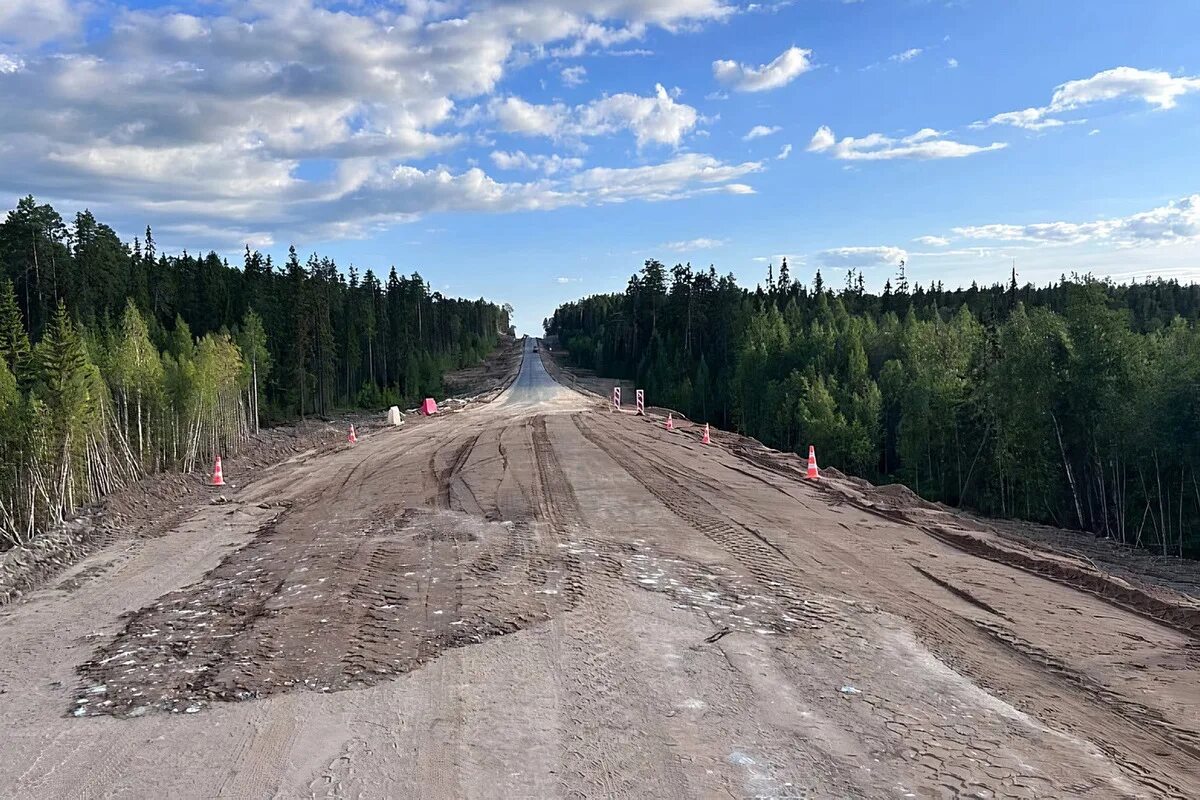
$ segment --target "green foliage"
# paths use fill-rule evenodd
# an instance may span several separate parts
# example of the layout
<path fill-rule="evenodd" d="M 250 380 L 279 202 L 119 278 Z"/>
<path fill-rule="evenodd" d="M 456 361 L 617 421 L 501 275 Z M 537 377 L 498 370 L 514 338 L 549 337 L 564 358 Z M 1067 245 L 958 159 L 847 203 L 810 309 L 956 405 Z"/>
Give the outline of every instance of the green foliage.
<path fill-rule="evenodd" d="M 88 211 L 78 213 L 70 230 L 55 210 L 27 196 L 0 223 L 0 546 L 25 540 L 78 506 L 150 470 L 207 467 L 213 454 L 232 455 L 258 428 L 261 419 L 291 419 L 300 414 L 330 415 L 345 407 L 380 408 L 440 393 L 445 371 L 480 361 L 510 328 L 511 307 L 440 296 L 416 273 L 404 278 L 391 268 L 386 287 L 368 270 L 360 281 L 353 267 L 348 281 L 332 260 L 312 255 L 303 263 L 293 247 L 283 271 L 275 268 L 270 257 L 247 248 L 241 269 L 232 269 L 218 254 L 170 256 L 159 252 L 150 229 L 129 247 Z"/>
<path fill-rule="evenodd" d="M 1168 554 L 1200 556 L 1200 286 L 1167 281 L 1120 286 L 1080 277 L 1043 287 L 1008 285 L 950 291 L 912 284 L 902 272 L 880 297 L 869 295 L 852 275 L 836 297 L 824 284 L 806 288 L 781 267 L 779 278 L 752 292 L 737 287 L 732 278 L 677 265 L 664 285 L 662 265 L 650 261 L 621 294 L 595 296 L 563 305 L 545 323 L 578 365 L 639 382 L 653 402 L 803 454 L 814 444 L 822 462 L 876 481 L 901 481 L 931 499 L 992 513 L 1081 528 Z"/>

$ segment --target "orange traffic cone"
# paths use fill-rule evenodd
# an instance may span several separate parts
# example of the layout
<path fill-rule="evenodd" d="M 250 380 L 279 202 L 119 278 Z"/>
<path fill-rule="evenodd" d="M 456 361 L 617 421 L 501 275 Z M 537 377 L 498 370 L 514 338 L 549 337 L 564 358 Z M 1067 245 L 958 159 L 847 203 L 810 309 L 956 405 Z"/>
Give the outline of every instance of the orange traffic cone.
<path fill-rule="evenodd" d="M 225 483 L 223 478 L 221 457 L 217 454 L 215 461 L 213 472 L 210 485 L 215 486 L 223 486 Z"/>
<path fill-rule="evenodd" d="M 351 424 L 350 426 L 348 439 L 349 443 L 353 444 L 357 442 L 357 439 L 354 426 Z"/>
<path fill-rule="evenodd" d="M 673 419 L 673 415 L 669 412 L 665 425 L 666 430 L 670 431 L 674 429 Z"/>
<path fill-rule="evenodd" d="M 703 444 L 710 444 L 711 442 L 709 425 L 710 424 L 706 423 L 704 428 L 703 435 L 701 440 Z"/>
<path fill-rule="evenodd" d="M 815 452 L 815 447 L 810 445 L 809 450 L 807 470 L 805 478 L 814 480 L 819 478 L 819 472 Z"/>

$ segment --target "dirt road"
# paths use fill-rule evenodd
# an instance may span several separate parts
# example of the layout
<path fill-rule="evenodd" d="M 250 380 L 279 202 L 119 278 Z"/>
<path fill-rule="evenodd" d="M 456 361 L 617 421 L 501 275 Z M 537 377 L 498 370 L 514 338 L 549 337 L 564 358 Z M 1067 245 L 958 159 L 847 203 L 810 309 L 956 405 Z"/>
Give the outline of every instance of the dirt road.
<path fill-rule="evenodd" d="M 167 534 L 105 550 L 0 615 L 0 718 L 4 726 L 0 797 L 1199 797 L 1200 790 L 1200 659 L 1195 634 L 1023 570 L 969 554 L 918 527 L 870 513 L 722 440 L 703 447 L 691 426 L 669 433 L 655 420 L 618 414 L 553 382 L 529 348 L 516 382 L 492 404 L 364 438 L 352 449 L 282 464 Z"/>

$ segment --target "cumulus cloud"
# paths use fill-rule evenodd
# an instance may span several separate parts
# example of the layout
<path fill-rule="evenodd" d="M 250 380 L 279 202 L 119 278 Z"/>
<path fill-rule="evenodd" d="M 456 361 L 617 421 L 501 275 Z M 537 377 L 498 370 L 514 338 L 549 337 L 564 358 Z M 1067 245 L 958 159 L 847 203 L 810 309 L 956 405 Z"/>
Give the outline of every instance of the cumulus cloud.
<path fill-rule="evenodd" d="M 828 126 L 821 126 L 814 134 L 807 149 L 810 152 L 826 153 L 839 160 L 864 161 L 902 159 L 914 159 L 923 160 L 964 157 L 980 153 L 1002 149 L 1008 145 L 997 142 L 986 145 L 973 145 L 947 139 L 943 133 L 927 127 L 907 137 L 896 139 L 877 133 L 873 133 L 861 138 L 845 137 L 839 141 Z"/>
<path fill-rule="evenodd" d="M 519 170 L 540 171 L 547 175 L 553 175 L 559 172 L 574 171 L 583 167 L 583 159 L 571 157 L 563 157 L 556 154 L 545 155 L 541 154 L 530 155 L 520 150 L 511 152 L 501 151 L 493 151 L 490 155 L 491 159 L 498 169 L 505 170 Z"/>
<path fill-rule="evenodd" d="M 507 132 L 556 138 L 579 138 L 611 134 L 616 131 L 627 130 L 633 133 L 640 147 L 650 143 L 678 146 L 684 135 L 694 129 L 699 119 L 699 114 L 692 106 L 676 102 L 662 85 L 658 84 L 652 97 L 626 93 L 614 94 L 573 108 L 562 104 L 536 105 L 516 97 L 509 97 L 492 103 L 492 112 L 501 129 Z"/>
<path fill-rule="evenodd" d="M 959 65 L 958 59 L 951 57 L 946 59 L 946 66 L 951 69 L 956 69 Z"/>
<path fill-rule="evenodd" d="M 776 89 L 786 85 L 799 76 L 812 68 L 810 60 L 813 51 L 792 46 L 769 63 L 755 67 L 730 60 L 717 60 L 712 63 L 714 76 L 718 81 L 738 91 L 747 92 L 756 92 Z"/>
<path fill-rule="evenodd" d="M 693 252 L 697 250 L 713 249 L 721 247 L 728 243 L 729 239 L 717 239 L 701 237 L 689 240 L 678 241 L 665 243 L 659 247 L 676 252 Z"/>
<path fill-rule="evenodd" d="M 585 67 L 577 65 L 565 68 L 559 73 L 563 84 L 569 87 L 575 87 L 581 85 L 586 82 L 587 71 Z"/>
<path fill-rule="evenodd" d="M 1145 70 L 1124 66 L 1099 72 L 1088 78 L 1070 81 L 1056 87 L 1048 105 L 997 114 L 985 122 L 974 123 L 974 127 L 999 124 L 1034 130 L 1060 126 L 1066 123 L 1050 115 L 1077 110 L 1098 103 L 1120 99 L 1132 99 L 1141 101 L 1157 110 L 1173 109 L 1181 96 L 1200 90 L 1200 77 L 1176 76 L 1161 70 Z"/>
<path fill-rule="evenodd" d="M 775 126 L 755 125 L 749 132 L 742 137 L 744 141 L 747 141 L 772 135 L 782 130 L 781 126 Z"/>
<path fill-rule="evenodd" d="M 889 57 L 889 60 L 895 62 L 907 62 L 913 60 L 923 52 L 923 48 L 911 48 L 893 55 Z"/>
<path fill-rule="evenodd" d="M 856 246 L 829 249 L 818 252 L 815 258 L 820 265 L 833 268 L 867 268 L 897 265 L 900 260 L 907 259 L 907 252 L 901 248 L 890 246 Z"/>
<path fill-rule="evenodd" d="M 776 157 L 777 160 L 784 160 L 788 158 L 792 150 L 793 146 L 789 143 L 784 145 L 781 149 L 779 153 Z"/>
<path fill-rule="evenodd" d="M 492 210 L 599 201 L 599 195 L 561 183 L 499 184 L 480 170 L 417 169 L 406 162 L 452 151 L 486 136 L 477 126 L 490 124 L 529 135 L 549 136 L 584 117 L 580 110 L 507 98 L 493 108 L 495 89 L 512 69 L 561 47 L 599 52 L 621 43 L 638 41 L 651 30 L 680 31 L 733 13 L 721 0 L 599 0 L 590 3 L 532 0 L 528 3 L 328 3 L 321 0 L 244 0 L 116 10 L 107 25 L 81 36 L 91 4 L 69 0 L 0 0 L 0 104 L 5 110 L 4 146 L 0 147 L 0 192 L 37 192 L 49 200 L 80 197 L 117 224 L 136 229 L 152 209 L 156 226 L 227 231 L 237 236 L 320 222 L 333 235 L 353 235 L 371 220 L 399 220 L 440 208 Z M 696 124 L 696 112 L 660 91 L 647 98 L 624 94 L 597 100 L 588 113 L 607 131 L 631 130 L 640 143 L 675 143 Z M 680 193 L 692 192 L 703 178 L 690 174 L 677 182 Z M 306 178 L 308 162 L 318 162 L 320 179 Z M 633 188 L 607 196 L 637 197 Z"/>
<path fill-rule="evenodd" d="M 915 237 L 914 241 L 929 246 L 943 247 L 949 245 L 949 239 L 938 236 L 927 235 L 923 236 Z"/>
<path fill-rule="evenodd" d="M 1096 241 L 1110 241 L 1122 246 L 1149 244 L 1165 244 L 1200 240 L 1200 194 L 1194 194 L 1159 207 L 1125 217 L 1084 222 L 1057 222 L 1022 224 L 992 224 L 954 228 L 953 233 L 964 238 L 994 241 L 1026 241 L 1041 244 L 1078 244 Z"/>

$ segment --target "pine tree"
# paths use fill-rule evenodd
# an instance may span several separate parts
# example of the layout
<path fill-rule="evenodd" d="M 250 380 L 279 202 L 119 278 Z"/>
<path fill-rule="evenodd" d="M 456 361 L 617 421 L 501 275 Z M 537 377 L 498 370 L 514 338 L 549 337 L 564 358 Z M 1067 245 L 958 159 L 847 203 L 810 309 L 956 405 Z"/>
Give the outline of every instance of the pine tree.
<path fill-rule="evenodd" d="M 33 379 L 32 369 L 30 341 L 18 307 L 12 282 L 5 278 L 0 284 L 0 355 L 19 384 L 26 385 Z"/>

